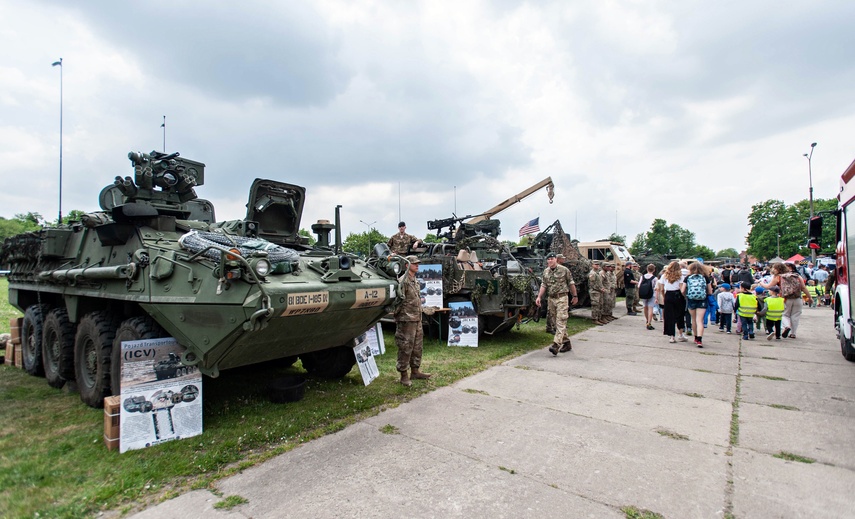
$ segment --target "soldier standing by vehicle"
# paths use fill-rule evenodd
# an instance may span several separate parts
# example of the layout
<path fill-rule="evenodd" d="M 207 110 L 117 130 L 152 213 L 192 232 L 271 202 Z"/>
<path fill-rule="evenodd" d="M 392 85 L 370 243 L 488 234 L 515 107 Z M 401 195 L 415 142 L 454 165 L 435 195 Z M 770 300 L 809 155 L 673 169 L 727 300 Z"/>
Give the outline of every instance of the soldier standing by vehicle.
<path fill-rule="evenodd" d="M 555 315 L 553 306 L 548 306 L 546 328 L 546 332 L 554 334 L 555 332 Z M 557 263 L 562 266 L 563 266 L 567 258 L 562 254 L 556 254 Z M 568 315 L 569 313 L 569 305 L 568 307 Z M 569 299 L 568 300 L 568 306 L 569 304 Z"/>
<path fill-rule="evenodd" d="M 591 303 L 592 317 L 594 324 L 601 325 L 607 324 L 602 318 L 603 302 L 605 289 L 603 285 L 603 279 L 601 271 L 601 264 L 599 260 L 592 261 L 592 268 L 588 275 L 588 285 L 589 295 Z"/>
<path fill-rule="evenodd" d="M 423 345 L 422 310 L 420 296 L 420 287 L 415 275 L 418 271 L 418 265 L 420 261 L 417 256 L 410 255 L 405 258 L 409 262 L 407 270 L 399 279 L 399 290 L 402 300 L 394 311 L 396 326 L 395 339 L 398 352 L 396 368 L 400 373 L 400 383 L 408 388 L 412 384 L 408 370 L 412 371 L 412 379 L 428 379 L 432 375 L 428 373 L 423 373 L 419 371 L 422 358 Z"/>
<path fill-rule="evenodd" d="M 420 240 L 414 236 L 406 233 L 406 224 L 402 220 L 398 225 L 399 231 L 390 238 L 387 244 L 392 252 L 399 255 L 405 255 L 410 251 L 411 247 L 414 248 L 421 244 Z"/>
<path fill-rule="evenodd" d="M 572 349 L 571 342 L 566 332 L 566 326 L 569 315 L 569 311 L 567 297 L 569 292 L 572 297 L 571 301 L 578 302 L 575 283 L 569 269 L 559 264 L 555 254 L 550 252 L 547 256 L 547 267 L 544 271 L 540 288 L 536 301 L 537 306 L 541 306 L 541 301 L 547 289 L 549 290 L 548 305 L 548 311 L 554 311 L 555 317 L 555 330 L 554 340 L 548 350 L 555 356 L 560 352 L 566 352 Z"/>
<path fill-rule="evenodd" d="M 627 313 L 627 315 L 638 315 L 635 311 L 635 302 L 637 294 L 637 287 L 638 281 L 635 280 L 632 269 L 633 263 L 627 261 L 623 274 L 625 294 L 625 302 Z"/>
<path fill-rule="evenodd" d="M 604 273 L 605 279 L 604 286 L 606 290 L 604 301 L 604 306 L 603 315 L 607 323 L 616 319 L 613 314 L 616 301 L 616 294 L 617 278 L 614 270 L 616 265 L 612 262 L 607 262 L 605 265 L 605 269 Z"/>

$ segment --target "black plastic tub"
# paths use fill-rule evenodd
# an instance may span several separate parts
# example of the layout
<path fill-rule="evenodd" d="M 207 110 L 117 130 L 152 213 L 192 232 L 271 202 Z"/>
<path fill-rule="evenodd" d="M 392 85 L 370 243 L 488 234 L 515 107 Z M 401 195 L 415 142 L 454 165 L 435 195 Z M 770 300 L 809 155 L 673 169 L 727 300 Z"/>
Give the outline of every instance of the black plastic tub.
<path fill-rule="evenodd" d="M 273 380 L 268 386 L 268 392 L 270 400 L 275 403 L 282 403 L 295 402 L 301 400 L 305 395 L 306 377 L 299 375 L 290 375 Z"/>

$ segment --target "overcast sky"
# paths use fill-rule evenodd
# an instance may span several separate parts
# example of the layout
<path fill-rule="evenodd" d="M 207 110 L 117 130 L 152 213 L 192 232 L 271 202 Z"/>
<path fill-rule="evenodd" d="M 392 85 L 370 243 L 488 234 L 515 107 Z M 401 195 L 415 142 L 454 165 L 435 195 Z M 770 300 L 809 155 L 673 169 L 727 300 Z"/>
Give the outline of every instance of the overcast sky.
<path fill-rule="evenodd" d="M 163 149 L 162 117 L 166 115 L 166 150 L 206 164 L 206 182 L 196 193 L 214 202 L 218 220 L 243 218 L 251 180 L 269 178 L 306 186 L 307 200 L 302 227 L 333 216 L 334 206 L 341 204 L 344 233 L 366 231 L 369 223 L 387 236 L 395 232 L 400 213 L 412 235 L 425 236 L 429 219 L 478 214 L 550 175 L 556 187 L 553 205 L 542 190 L 500 214 L 503 238 L 517 240 L 519 227 L 538 216 L 542 228 L 559 218 L 568 234 L 583 241 L 601 239 L 616 231 L 631 240 L 659 217 L 695 232 L 697 242 L 715 249 L 743 248 L 751 205 L 773 198 L 791 204 L 809 196 L 808 152 L 813 141 L 812 176 L 816 199 L 837 196 L 839 176 L 855 157 L 855 30 L 855 1 L 835 0 L 805 2 L 656 0 L 542 1 L 397 1 L 231 2 L 0 0 L 0 217 L 33 211 L 55 220 L 58 209 L 60 69 L 50 64 L 63 57 L 63 210 L 96 210 L 98 191 L 117 175 L 133 175 L 127 152 Z"/>

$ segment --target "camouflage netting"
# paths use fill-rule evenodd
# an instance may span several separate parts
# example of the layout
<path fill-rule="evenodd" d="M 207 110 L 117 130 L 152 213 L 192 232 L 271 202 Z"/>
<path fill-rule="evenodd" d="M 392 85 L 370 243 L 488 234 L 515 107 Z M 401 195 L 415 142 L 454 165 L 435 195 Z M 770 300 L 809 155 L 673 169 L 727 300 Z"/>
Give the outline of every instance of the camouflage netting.
<path fill-rule="evenodd" d="M 549 250 L 557 254 L 561 252 L 567 259 L 564 265 L 570 269 L 574 280 L 577 286 L 577 292 L 579 296 L 579 306 L 587 306 L 590 304 L 587 287 L 587 276 L 591 269 L 591 261 L 583 257 L 575 243 L 571 241 L 569 236 L 563 230 L 560 221 L 556 220 L 552 225 L 553 235 L 551 244 Z"/>
<path fill-rule="evenodd" d="M 192 252 L 206 251 L 202 255 L 215 261 L 219 260 L 220 256 L 219 250 L 208 248 L 212 245 L 217 245 L 221 247 L 237 248 L 242 256 L 249 257 L 253 251 L 266 251 L 271 265 L 286 261 L 295 261 L 299 259 L 299 252 L 274 244 L 262 239 L 227 235 L 220 233 L 191 231 L 180 238 L 179 243 L 182 247 Z"/>

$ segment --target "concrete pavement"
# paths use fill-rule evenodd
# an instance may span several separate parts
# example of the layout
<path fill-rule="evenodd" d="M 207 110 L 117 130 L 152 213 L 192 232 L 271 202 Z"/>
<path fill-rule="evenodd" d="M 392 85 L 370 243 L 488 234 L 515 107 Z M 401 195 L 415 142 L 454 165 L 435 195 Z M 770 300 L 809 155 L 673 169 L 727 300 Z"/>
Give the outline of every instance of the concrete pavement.
<path fill-rule="evenodd" d="M 701 350 L 693 342 L 669 344 L 660 327 L 648 332 L 641 316 L 624 316 L 607 326 L 594 328 L 573 337 L 573 351 L 554 358 L 544 347 L 312 442 L 217 483 L 221 498 L 206 490 L 193 491 L 138 513 L 136 519 L 331 517 L 604 517 L 625 517 L 624 506 L 650 510 L 668 518 L 688 518 L 855 517 L 855 364 L 843 360 L 831 323 L 830 308 L 805 309 L 797 339 L 742 341 L 738 334 L 721 334 L 710 324 Z M 212 507 L 226 496 L 240 496 L 248 501 L 225 512 Z M 782 452 L 817 461 L 810 463 L 773 457 Z"/>

